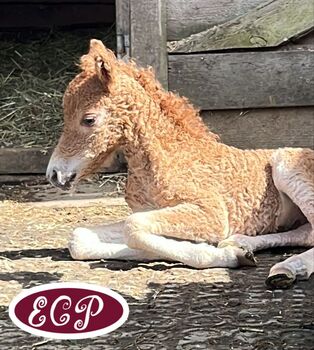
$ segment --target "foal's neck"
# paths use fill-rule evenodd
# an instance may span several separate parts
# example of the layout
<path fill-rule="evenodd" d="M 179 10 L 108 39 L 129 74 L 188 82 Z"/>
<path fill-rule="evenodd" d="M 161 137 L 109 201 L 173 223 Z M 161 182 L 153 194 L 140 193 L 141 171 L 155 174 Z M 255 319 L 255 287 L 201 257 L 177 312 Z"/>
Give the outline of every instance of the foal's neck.
<path fill-rule="evenodd" d="M 213 144 L 217 144 L 218 137 L 207 129 L 196 110 L 184 99 L 171 93 L 164 92 L 153 99 L 142 97 L 135 106 L 139 106 L 132 114 L 131 126 L 130 127 L 124 149 L 125 156 L 128 162 L 129 169 L 136 171 L 145 168 L 149 172 L 157 172 L 160 170 L 164 170 L 165 166 L 171 166 L 171 161 L 175 159 L 182 151 L 192 152 L 205 143 L 208 148 Z"/>

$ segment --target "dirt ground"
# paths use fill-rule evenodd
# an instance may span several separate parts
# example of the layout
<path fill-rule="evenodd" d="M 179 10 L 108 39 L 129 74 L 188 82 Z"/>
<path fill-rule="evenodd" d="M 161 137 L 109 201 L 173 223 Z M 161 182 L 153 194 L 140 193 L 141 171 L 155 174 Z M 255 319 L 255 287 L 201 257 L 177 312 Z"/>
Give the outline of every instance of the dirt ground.
<path fill-rule="evenodd" d="M 110 350 L 135 349 L 146 350 L 151 349 L 188 350 L 201 349 L 218 350 L 222 349 L 257 350 L 314 350 L 314 277 L 306 282 L 301 281 L 288 290 L 268 290 L 263 283 L 272 265 L 296 251 L 289 249 L 263 252 L 257 255 L 259 263 L 257 268 L 195 270 L 178 263 L 158 262 L 149 263 L 112 261 L 73 261 L 68 253 L 67 244 L 69 234 L 74 227 L 92 225 L 119 220 L 127 216 L 129 211 L 122 198 L 106 198 L 97 202 L 84 199 L 84 206 L 75 206 L 66 196 L 63 205 L 47 204 L 47 199 L 56 199 L 59 195 L 38 197 L 45 202 L 27 203 L 33 196 L 35 186 L 11 185 L 11 191 L 1 185 L 2 199 L 0 203 L 0 349 L 101 349 Z M 130 317 L 122 327 L 110 334 L 91 339 L 75 341 L 53 340 L 32 336 L 13 325 L 8 316 L 7 308 L 12 298 L 24 288 L 56 281 L 78 281 L 94 283 L 109 287 L 123 295 L 130 305 Z M 100 185 L 94 185 L 96 191 Z M 72 195 L 72 200 L 78 197 Z"/>

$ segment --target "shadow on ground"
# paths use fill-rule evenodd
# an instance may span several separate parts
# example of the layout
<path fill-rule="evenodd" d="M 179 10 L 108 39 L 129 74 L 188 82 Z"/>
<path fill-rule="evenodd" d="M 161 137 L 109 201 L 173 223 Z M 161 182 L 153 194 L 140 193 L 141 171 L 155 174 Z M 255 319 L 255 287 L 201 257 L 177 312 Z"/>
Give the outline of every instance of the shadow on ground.
<path fill-rule="evenodd" d="M 147 269 L 156 270 L 160 271 L 167 270 L 173 268 L 187 268 L 187 266 L 181 263 L 170 263 L 160 262 L 160 265 L 158 262 L 152 265 L 138 261 L 104 260 L 99 261 L 87 261 L 91 269 L 107 269 L 113 271 L 127 271 L 141 267 Z M 0 252 L 0 257 L 6 258 L 12 260 L 17 260 L 25 258 L 50 258 L 54 261 L 73 261 L 67 248 L 59 248 L 55 249 L 35 249 L 13 250 L 4 251 Z"/>
<path fill-rule="evenodd" d="M 0 252 L 0 257 L 6 258 L 12 260 L 18 260 L 24 258 L 46 258 L 50 256 L 51 260 L 58 261 L 66 261 L 73 260 L 71 257 L 69 252 L 67 248 L 58 248 L 56 249 L 30 249 L 16 250 L 12 250 L 4 251 Z"/>
<path fill-rule="evenodd" d="M 18 271 L 20 272 L 4 273 L 0 273 L 0 281 L 15 281 L 21 284 L 22 288 L 29 288 L 37 286 L 46 283 L 56 282 L 60 280 L 63 275 L 62 273 L 37 272 L 23 271 Z"/>

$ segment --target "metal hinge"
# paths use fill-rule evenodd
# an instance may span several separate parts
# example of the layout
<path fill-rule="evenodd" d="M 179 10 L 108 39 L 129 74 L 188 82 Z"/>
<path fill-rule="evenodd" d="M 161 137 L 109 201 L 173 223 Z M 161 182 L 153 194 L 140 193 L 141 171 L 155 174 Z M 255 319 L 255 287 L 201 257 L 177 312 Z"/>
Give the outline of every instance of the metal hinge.
<path fill-rule="evenodd" d="M 120 59 L 128 60 L 130 56 L 130 44 L 129 35 L 127 34 L 117 34 L 117 57 Z"/>

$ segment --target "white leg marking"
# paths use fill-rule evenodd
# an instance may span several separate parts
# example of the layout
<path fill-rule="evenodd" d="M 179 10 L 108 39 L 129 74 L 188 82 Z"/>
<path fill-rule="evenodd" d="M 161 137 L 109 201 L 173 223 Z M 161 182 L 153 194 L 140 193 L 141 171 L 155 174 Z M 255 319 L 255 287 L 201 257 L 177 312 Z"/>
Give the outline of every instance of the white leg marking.
<path fill-rule="evenodd" d="M 79 260 L 102 259 L 138 260 L 140 261 L 151 260 L 158 260 L 157 256 L 140 250 L 130 249 L 126 244 L 122 230 L 124 225 L 122 222 L 117 224 L 100 226 L 93 228 L 78 228 L 73 231 L 70 238 L 68 248 L 73 259 Z"/>

